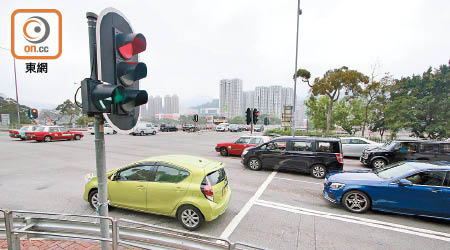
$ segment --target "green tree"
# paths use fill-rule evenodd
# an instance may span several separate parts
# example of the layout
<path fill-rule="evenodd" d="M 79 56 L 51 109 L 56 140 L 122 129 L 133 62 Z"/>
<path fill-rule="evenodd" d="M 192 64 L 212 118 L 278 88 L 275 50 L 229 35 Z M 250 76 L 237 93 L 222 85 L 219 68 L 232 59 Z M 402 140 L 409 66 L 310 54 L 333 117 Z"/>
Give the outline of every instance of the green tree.
<path fill-rule="evenodd" d="M 450 83 L 450 67 L 446 65 L 442 65 L 438 68 L 433 70 L 431 67 L 421 75 L 415 75 L 398 80 L 392 88 L 390 95 L 392 102 L 386 109 L 393 115 L 389 121 L 396 127 L 406 128 L 411 130 L 414 135 L 419 137 L 426 136 L 432 139 L 446 138 L 450 136 Z"/>
<path fill-rule="evenodd" d="M 228 122 L 231 124 L 244 124 L 246 122 L 244 118 L 245 117 L 237 116 L 235 117 Z"/>
<path fill-rule="evenodd" d="M 305 106 L 307 107 L 307 111 L 306 112 L 314 129 L 319 129 L 325 131 L 327 128 L 327 118 L 326 113 L 327 115 L 328 106 L 330 102 L 328 96 L 322 96 L 318 97 L 318 98 L 313 95 L 310 95 L 309 99 L 305 102 Z M 334 129 L 334 123 L 331 123 L 331 129 Z"/>
<path fill-rule="evenodd" d="M 308 71 L 303 69 L 298 69 L 296 76 L 299 77 L 311 87 L 312 94 L 316 96 L 319 95 L 324 95 L 328 97 L 329 105 L 328 103 L 326 121 L 326 127 L 325 131 L 328 132 L 332 125 L 332 113 L 334 104 L 341 96 L 341 91 L 343 91 L 345 96 L 351 93 L 357 93 L 361 91 L 361 83 L 368 84 L 368 77 L 361 73 L 355 70 L 350 70 L 345 66 L 338 69 L 329 70 L 324 74 L 322 78 L 319 77 L 315 78 L 314 83 L 311 85 L 309 81 L 310 75 Z"/>
<path fill-rule="evenodd" d="M 369 130 L 372 132 L 379 132 L 380 137 L 383 138 L 384 132 L 389 129 L 393 130 L 394 132 L 398 130 L 398 126 L 389 126 L 389 123 L 385 121 L 393 120 L 391 118 L 394 114 L 385 108 L 390 104 L 391 101 L 389 97 L 389 89 L 394 85 L 395 81 L 392 75 L 386 73 L 384 77 L 380 81 L 380 91 L 374 98 L 369 106 L 370 113 L 369 113 L 367 122 L 369 126 Z M 394 112 L 396 111 L 392 110 Z"/>
<path fill-rule="evenodd" d="M 333 116 L 336 124 L 337 125 L 343 128 L 346 132 L 350 134 L 354 134 L 361 129 L 364 122 L 364 107 L 362 99 L 348 98 L 343 98 L 337 101 Z"/>
<path fill-rule="evenodd" d="M 18 123 L 17 114 L 17 101 L 11 98 L 4 98 L 0 96 L 0 114 L 9 114 L 10 116 L 10 121 L 11 125 L 17 124 Z M 27 115 L 27 111 L 31 108 L 25 105 L 19 105 L 19 110 L 20 120 L 22 124 L 30 124 L 31 122 Z"/>
<path fill-rule="evenodd" d="M 60 112 L 61 115 L 65 116 L 69 116 L 69 122 L 72 123 L 73 118 L 80 115 L 81 113 L 81 108 L 79 107 L 74 103 L 73 103 L 68 99 L 56 107 L 56 110 Z"/>
<path fill-rule="evenodd" d="M 79 117 L 76 121 L 76 125 L 87 126 L 88 123 L 90 122 L 94 122 L 94 118 L 92 117 L 88 117 L 87 115 L 83 114 L 83 115 Z"/>

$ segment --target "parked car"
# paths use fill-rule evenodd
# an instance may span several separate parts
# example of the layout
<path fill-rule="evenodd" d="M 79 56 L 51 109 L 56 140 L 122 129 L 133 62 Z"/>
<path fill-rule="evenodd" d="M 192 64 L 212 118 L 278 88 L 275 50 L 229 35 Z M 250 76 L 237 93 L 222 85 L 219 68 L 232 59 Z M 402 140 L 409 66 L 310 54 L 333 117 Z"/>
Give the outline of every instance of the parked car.
<path fill-rule="evenodd" d="M 79 140 L 84 136 L 82 132 L 78 131 L 70 131 L 66 128 L 59 126 L 39 126 L 35 131 L 29 132 L 25 132 L 25 139 L 28 140 L 35 140 L 41 142 L 41 141 L 45 142 L 49 142 L 53 140 Z"/>
<path fill-rule="evenodd" d="M 177 218 L 183 227 L 189 230 L 194 230 L 200 227 L 204 221 L 212 221 L 224 213 L 228 206 L 231 196 L 231 191 L 224 167 L 224 163 L 193 156 L 181 155 L 169 155 L 148 158 L 108 172 L 107 179 L 108 198 L 111 206 L 157 214 L 164 215 Z M 86 182 L 83 197 L 94 209 L 98 207 L 98 188 L 97 177 L 93 174 L 88 174 L 86 178 Z"/>
<path fill-rule="evenodd" d="M 224 132 L 229 131 L 229 123 L 221 123 L 216 126 L 216 131 L 219 132 Z"/>
<path fill-rule="evenodd" d="M 364 150 L 360 160 L 365 166 L 375 168 L 384 166 L 391 163 L 407 160 L 418 160 L 441 161 L 450 161 L 450 142 L 437 142 L 414 140 L 416 141 L 406 140 L 396 140 L 376 148 Z"/>
<path fill-rule="evenodd" d="M 25 140 L 25 132 L 31 132 L 36 130 L 39 126 L 24 126 L 17 130 L 9 130 L 9 136 L 12 138 L 20 138 L 21 140 Z"/>
<path fill-rule="evenodd" d="M 241 155 L 244 150 L 244 149 L 262 144 L 267 142 L 270 141 L 270 137 L 264 136 L 251 136 L 247 135 L 241 137 L 234 142 L 224 143 L 218 143 L 215 148 L 216 152 L 221 152 L 219 153 L 223 156 L 234 155 Z"/>
<path fill-rule="evenodd" d="M 345 171 L 341 173 L 329 174 L 325 180 L 323 192 L 324 197 L 331 202 L 341 204 L 348 210 L 355 213 L 364 213 L 370 209 L 410 215 L 415 215 L 440 218 L 450 220 L 450 162 L 433 162 L 405 161 L 392 164 L 372 170 L 363 170 Z"/>
<path fill-rule="evenodd" d="M 259 170 L 263 168 L 274 169 L 281 169 L 308 173 L 315 178 L 324 178 L 326 174 L 335 171 L 339 171 L 343 169 L 343 158 L 341 144 L 338 139 L 328 138 L 298 137 L 289 137 L 285 136 L 276 138 L 266 143 L 246 150 L 242 154 L 242 163 L 246 166 L 253 170 Z"/>
<path fill-rule="evenodd" d="M 340 139 L 341 141 L 343 153 L 344 157 L 360 157 L 365 149 L 368 149 L 382 146 L 383 144 L 384 143 L 379 143 L 369 140 L 365 138 L 357 137 L 341 137 Z"/>
<path fill-rule="evenodd" d="M 105 123 L 104 126 L 104 134 L 116 134 L 117 132 L 107 123 Z M 92 122 L 88 123 L 88 131 L 86 131 L 92 135 L 96 134 L 95 133 L 94 124 L 95 123 Z"/>
<path fill-rule="evenodd" d="M 254 128 L 254 132 L 263 132 L 264 130 L 264 126 L 262 125 L 255 125 Z"/>
<path fill-rule="evenodd" d="M 174 132 L 178 131 L 178 128 L 177 127 L 173 125 L 169 125 L 161 124 L 160 127 L 160 131 L 163 132 Z"/>
<path fill-rule="evenodd" d="M 244 131 L 244 129 L 242 125 L 235 124 L 231 124 L 229 127 L 229 131 L 232 132 L 239 132 Z"/>
<path fill-rule="evenodd" d="M 186 132 L 195 132 L 199 131 L 198 127 L 194 126 L 196 125 L 190 124 L 186 124 L 182 126 L 182 130 Z"/>
<path fill-rule="evenodd" d="M 136 125 L 130 133 L 131 134 L 134 136 L 139 134 L 140 135 L 142 136 L 152 134 L 152 135 L 156 135 L 157 131 L 157 127 L 155 126 L 151 123 L 147 123 L 141 122 Z"/>

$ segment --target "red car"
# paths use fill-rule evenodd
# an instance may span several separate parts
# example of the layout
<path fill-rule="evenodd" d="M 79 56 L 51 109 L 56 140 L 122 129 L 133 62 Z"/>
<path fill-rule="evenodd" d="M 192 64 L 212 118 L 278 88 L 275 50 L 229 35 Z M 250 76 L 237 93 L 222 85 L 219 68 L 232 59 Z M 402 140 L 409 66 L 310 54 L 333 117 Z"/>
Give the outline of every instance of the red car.
<path fill-rule="evenodd" d="M 25 140 L 25 132 L 31 132 L 36 130 L 39 126 L 24 126 L 18 130 L 9 130 L 9 136 L 12 138 L 20 138 L 21 140 Z"/>
<path fill-rule="evenodd" d="M 33 140 L 40 141 L 49 142 L 53 140 L 79 140 L 84 136 L 82 132 L 76 131 L 70 131 L 66 128 L 58 126 L 41 126 L 34 131 L 32 132 L 25 132 L 25 139 L 28 140 Z"/>
<path fill-rule="evenodd" d="M 246 135 L 248 136 L 243 136 L 234 142 L 228 143 L 219 143 L 215 148 L 216 152 L 221 152 L 219 153 L 223 156 L 232 155 L 241 155 L 245 148 L 247 148 L 259 145 L 263 143 L 265 143 L 271 140 L 271 138 L 267 136 L 254 136 Z"/>
<path fill-rule="evenodd" d="M 9 131 L 9 136 L 12 138 L 20 138 L 19 131 L 20 130 L 12 129 L 10 130 Z"/>

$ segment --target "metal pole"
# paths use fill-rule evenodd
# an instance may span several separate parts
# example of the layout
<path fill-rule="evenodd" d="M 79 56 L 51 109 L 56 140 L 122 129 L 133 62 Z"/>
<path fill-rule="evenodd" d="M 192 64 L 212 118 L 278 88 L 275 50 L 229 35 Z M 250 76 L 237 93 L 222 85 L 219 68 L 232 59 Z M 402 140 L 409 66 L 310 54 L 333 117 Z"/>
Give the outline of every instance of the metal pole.
<path fill-rule="evenodd" d="M 301 15 L 300 4 L 300 0 L 298 0 L 297 15 L 297 26 L 296 45 L 296 50 L 295 65 L 294 82 L 294 86 L 293 105 L 292 115 L 293 114 L 292 120 L 291 135 L 294 136 L 295 136 L 295 119 L 296 99 L 296 86 L 297 72 L 298 50 L 298 46 L 299 26 L 299 15 Z"/>
<path fill-rule="evenodd" d="M 19 129 L 21 125 L 20 116 L 20 106 L 18 96 L 17 78 L 16 69 L 16 62 L 15 58 L 13 58 L 14 60 L 14 70 L 15 84 L 16 96 L 17 108 L 18 124 Z"/>
<path fill-rule="evenodd" d="M 104 120 L 102 114 L 97 114 L 95 117 L 95 122 L 94 126 L 95 134 L 96 167 L 98 182 L 98 188 L 99 204 L 96 212 L 101 216 L 108 216 L 107 184 L 106 177 L 105 147 L 104 132 Z M 86 16 L 88 20 L 89 42 L 90 53 L 91 79 L 97 80 L 97 64 L 96 41 L 96 28 L 97 14 L 87 11 Z M 102 238 L 109 238 L 109 225 L 108 221 L 104 219 L 100 219 L 100 230 Z M 109 250 L 109 245 L 107 241 L 102 241 L 102 250 Z"/>

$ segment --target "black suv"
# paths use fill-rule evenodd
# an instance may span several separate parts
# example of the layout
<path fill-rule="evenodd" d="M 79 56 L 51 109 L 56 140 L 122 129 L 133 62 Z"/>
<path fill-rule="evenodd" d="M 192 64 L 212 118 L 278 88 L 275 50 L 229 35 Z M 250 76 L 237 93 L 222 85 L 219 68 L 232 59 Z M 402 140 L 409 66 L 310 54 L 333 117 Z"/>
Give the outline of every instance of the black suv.
<path fill-rule="evenodd" d="M 261 145 L 254 147 L 245 149 L 241 156 L 243 164 L 253 170 L 259 170 L 263 168 L 288 170 L 308 173 L 315 178 L 324 178 L 327 173 L 334 171 L 339 171 L 343 169 L 343 159 L 341 143 L 339 139 L 303 137 L 279 137 Z"/>
<path fill-rule="evenodd" d="M 167 132 L 178 131 L 178 128 L 176 126 L 170 125 L 161 124 L 160 127 L 160 131 L 163 132 Z"/>
<path fill-rule="evenodd" d="M 360 160 L 365 166 L 374 168 L 381 167 L 391 163 L 407 160 L 417 160 L 440 161 L 450 161 L 450 143 L 448 142 L 415 141 L 401 140 L 395 140 L 380 147 L 364 150 Z"/>

